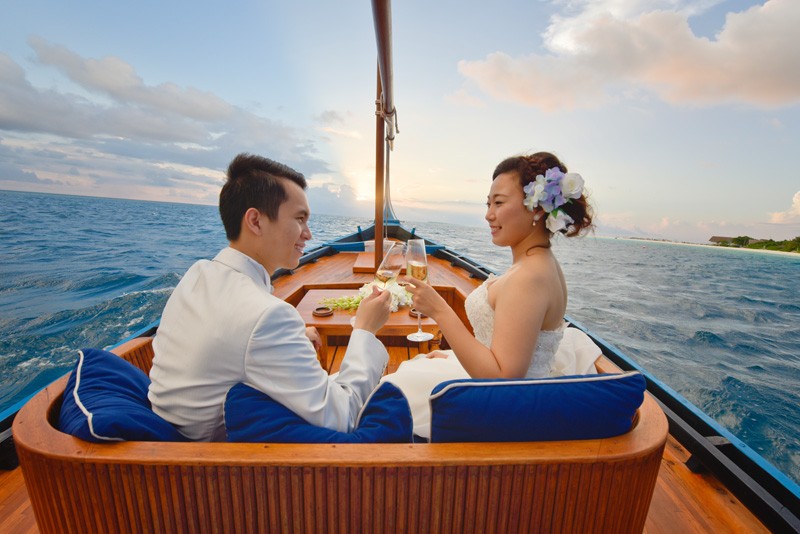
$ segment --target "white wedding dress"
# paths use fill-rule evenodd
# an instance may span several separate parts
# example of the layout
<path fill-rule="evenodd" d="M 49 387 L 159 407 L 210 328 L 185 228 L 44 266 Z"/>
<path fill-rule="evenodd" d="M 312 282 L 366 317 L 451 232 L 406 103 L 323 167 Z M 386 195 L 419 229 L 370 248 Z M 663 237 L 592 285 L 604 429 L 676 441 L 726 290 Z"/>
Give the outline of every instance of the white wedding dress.
<path fill-rule="evenodd" d="M 390 382 L 399 387 L 408 400 L 412 414 L 415 434 L 427 439 L 430 435 L 430 413 L 429 396 L 434 387 L 444 381 L 470 377 L 452 351 L 443 351 L 449 354 L 447 358 L 425 358 L 424 355 L 402 363 L 396 372 L 385 376 L 382 381 Z M 535 378 L 596 373 L 594 362 L 601 353 L 600 349 L 586 334 L 575 328 L 568 328 L 566 321 L 556 330 L 540 330 L 531 364 L 525 378 Z M 494 312 L 488 301 L 488 288 L 494 278 L 493 274 L 467 297 L 465 304 L 467 315 L 477 340 L 487 347 L 491 346 L 494 324 Z"/>

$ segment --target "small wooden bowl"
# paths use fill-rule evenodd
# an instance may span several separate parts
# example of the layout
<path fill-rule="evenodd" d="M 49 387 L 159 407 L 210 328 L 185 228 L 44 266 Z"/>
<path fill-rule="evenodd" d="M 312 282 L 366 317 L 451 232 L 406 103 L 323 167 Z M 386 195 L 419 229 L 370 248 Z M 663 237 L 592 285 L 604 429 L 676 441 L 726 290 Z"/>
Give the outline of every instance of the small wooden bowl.
<path fill-rule="evenodd" d="M 333 315 L 334 312 L 332 308 L 328 306 L 322 306 L 314 309 L 312 312 L 313 315 L 319 317 L 324 317 Z"/>
<path fill-rule="evenodd" d="M 424 314 L 423 314 L 414 308 L 410 308 L 408 313 L 411 317 L 415 318 L 419 317 L 423 318 L 427 318 L 428 317 Z"/>

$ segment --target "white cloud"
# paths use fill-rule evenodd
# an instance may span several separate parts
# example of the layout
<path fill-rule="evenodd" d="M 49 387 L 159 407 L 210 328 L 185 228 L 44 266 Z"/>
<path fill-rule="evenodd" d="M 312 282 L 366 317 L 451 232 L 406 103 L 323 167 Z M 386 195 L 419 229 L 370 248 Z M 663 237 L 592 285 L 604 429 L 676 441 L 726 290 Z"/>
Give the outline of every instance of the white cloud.
<path fill-rule="evenodd" d="M 317 130 L 337 137 L 359 140 L 364 136 L 357 130 L 352 128 L 348 128 L 348 121 L 352 119 L 352 114 L 348 113 L 344 114 L 334 110 L 326 110 L 313 118 L 322 125 L 317 127 Z"/>
<path fill-rule="evenodd" d="M 770 223 L 780 224 L 795 223 L 800 222 L 800 190 L 794 194 L 791 207 L 787 211 L 771 213 Z"/>
<path fill-rule="evenodd" d="M 172 83 L 165 83 L 155 86 L 147 86 L 131 65 L 116 57 L 107 57 L 100 59 L 84 58 L 64 47 L 52 44 L 39 37 L 31 37 L 28 42 L 34 50 L 40 63 L 55 67 L 61 71 L 70 79 L 88 90 L 102 93 L 121 103 L 128 104 L 136 104 L 159 111 L 204 121 L 222 120 L 231 116 L 235 112 L 233 107 L 215 95 L 192 88 L 183 89 Z"/>
<path fill-rule="evenodd" d="M 361 201 L 357 200 L 354 190 L 348 184 L 340 185 L 328 183 L 317 186 L 311 186 L 307 189 L 307 193 L 312 212 L 321 214 L 351 216 L 368 218 L 374 216 L 374 210 L 372 202 Z"/>
<path fill-rule="evenodd" d="M 714 39 L 695 36 L 689 24 L 689 17 L 715 2 L 610 0 L 577 0 L 566 4 L 574 12 L 554 16 L 542 39 L 548 53 L 513 57 L 501 52 L 490 54 L 483 60 L 459 62 L 459 71 L 485 93 L 499 100 L 510 101 L 547 110 L 597 107 L 610 99 L 616 92 L 620 96 L 632 87 L 644 88 L 670 103 L 703 105 L 724 102 L 738 102 L 759 106 L 784 106 L 800 102 L 800 47 L 796 46 L 796 29 L 800 24 L 800 3 L 796 0 L 770 0 L 739 13 L 728 13 L 724 26 Z"/>
<path fill-rule="evenodd" d="M 4 177 L 5 182 L 34 183 L 57 182 L 75 186 L 70 192 L 82 194 L 100 193 L 104 186 L 118 188 L 116 195 L 143 198 L 142 188 L 147 187 L 150 198 L 159 198 L 158 188 L 162 187 L 165 195 L 175 195 L 174 181 L 186 184 L 186 199 L 215 200 L 214 188 L 219 188 L 209 176 L 218 176 L 235 154 L 245 151 L 268 155 L 308 174 L 328 171 L 328 165 L 319 158 L 315 138 L 309 138 L 297 129 L 230 104 L 214 94 L 168 82 L 155 85 L 147 85 L 132 66 L 119 58 L 84 58 L 64 47 L 33 37 L 28 40 L 39 63 L 51 67 L 80 87 L 81 94 L 58 88 L 64 84 L 54 83 L 53 88 L 39 88 L 29 81 L 23 68 L 9 56 L 0 52 L 0 130 L 7 134 L 0 144 L 14 147 L 14 171 Z M 83 179 L 77 180 L 74 169 L 82 170 Z M 198 172 L 185 169 L 202 169 L 203 179 L 198 180 Z M 173 165 L 168 171 L 162 166 L 166 161 Z M 95 190 L 78 189 L 93 186 Z"/>
<path fill-rule="evenodd" d="M 445 101 L 459 106 L 479 108 L 485 107 L 486 103 L 481 99 L 471 94 L 462 88 L 451 94 L 445 96 Z"/>
<path fill-rule="evenodd" d="M 358 131 L 354 130 L 346 130 L 327 126 L 325 127 L 320 127 L 318 130 L 338 137 L 342 137 L 352 139 L 361 139 L 362 135 Z"/>
<path fill-rule="evenodd" d="M 334 124 L 343 124 L 345 120 L 342 114 L 335 110 L 326 110 L 321 113 L 314 118 L 319 122 L 327 125 Z"/>

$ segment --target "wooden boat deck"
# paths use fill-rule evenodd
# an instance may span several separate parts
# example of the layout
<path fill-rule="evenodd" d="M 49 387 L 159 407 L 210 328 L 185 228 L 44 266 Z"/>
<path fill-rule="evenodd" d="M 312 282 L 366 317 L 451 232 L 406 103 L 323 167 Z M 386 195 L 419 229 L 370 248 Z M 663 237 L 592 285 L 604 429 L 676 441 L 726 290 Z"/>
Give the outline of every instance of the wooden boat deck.
<path fill-rule="evenodd" d="M 647 533 L 698 532 L 769 532 L 758 519 L 717 481 L 712 476 L 693 473 L 684 465 L 690 454 L 670 436 L 662 461 L 645 528 Z M 275 283 L 275 294 L 293 303 L 299 301 L 305 289 L 323 286 L 358 287 L 372 279 L 372 275 L 351 272 L 356 254 L 343 253 L 320 259 L 313 267 L 309 265 L 298 268 L 293 275 L 284 277 Z M 38 532 L 21 469 L 0 472 L 0 532 L 19 533 Z M 435 286 L 449 286 L 466 295 L 479 283 L 463 272 L 452 270 L 447 262 L 430 259 L 430 278 Z M 391 339 L 389 372 L 394 371 L 401 362 L 418 354 L 416 344 L 403 339 Z M 331 344 L 328 361 L 332 362 L 330 372 L 338 370 L 344 352 L 343 347 Z"/>

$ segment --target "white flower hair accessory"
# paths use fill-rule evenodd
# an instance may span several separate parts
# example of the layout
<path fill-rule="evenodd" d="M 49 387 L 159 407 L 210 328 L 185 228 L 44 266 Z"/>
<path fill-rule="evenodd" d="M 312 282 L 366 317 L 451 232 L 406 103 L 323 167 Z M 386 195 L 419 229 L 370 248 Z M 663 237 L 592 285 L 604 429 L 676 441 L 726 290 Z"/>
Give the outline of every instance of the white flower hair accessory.
<path fill-rule="evenodd" d="M 540 206 L 547 215 L 546 226 L 549 231 L 553 233 L 565 231 L 574 221 L 562 208 L 565 204 L 570 203 L 572 199 L 580 198 L 583 193 L 584 181 L 579 173 L 564 173 L 557 167 L 552 167 L 546 171 L 544 175 L 538 175 L 534 180 L 522 188 L 525 194 L 524 204 L 530 212 Z"/>

